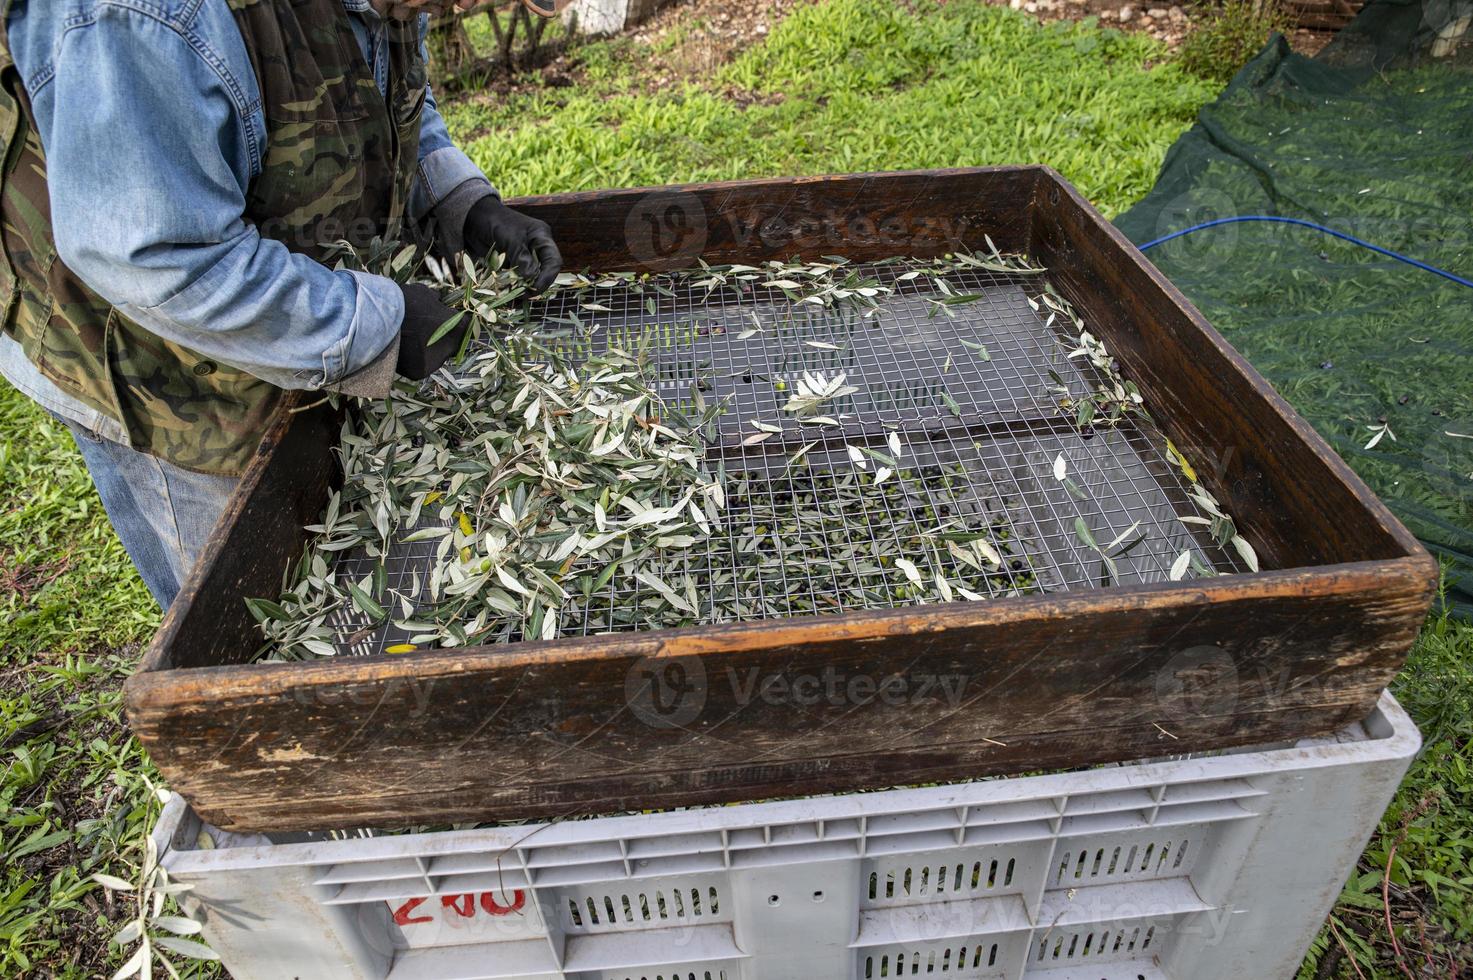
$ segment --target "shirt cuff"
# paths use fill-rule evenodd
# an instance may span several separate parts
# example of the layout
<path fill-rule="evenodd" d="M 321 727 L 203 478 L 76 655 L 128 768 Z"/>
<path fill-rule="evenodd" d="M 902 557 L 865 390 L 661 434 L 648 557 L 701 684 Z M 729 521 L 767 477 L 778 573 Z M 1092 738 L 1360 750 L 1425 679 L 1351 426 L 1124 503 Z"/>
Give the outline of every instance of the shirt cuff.
<path fill-rule="evenodd" d="M 417 178 L 411 191 L 410 202 L 410 212 L 417 220 L 425 217 L 451 193 L 470 180 L 484 181 L 491 193 L 497 193 L 495 189 L 476 166 L 462 150 L 454 146 L 446 146 L 426 154 L 418 163 Z"/>
<path fill-rule="evenodd" d="M 340 381 L 326 386 L 330 390 L 346 395 L 372 399 L 386 399 L 392 389 L 400 344 L 400 339 L 397 335 L 382 353 L 365 367 Z"/>
<path fill-rule="evenodd" d="M 392 344 L 396 343 L 403 320 L 404 306 L 402 289 L 393 280 L 357 270 L 344 270 L 355 279 L 357 296 L 355 309 L 347 334 L 323 354 L 323 374 L 318 386 L 334 388 L 381 357 Z"/>

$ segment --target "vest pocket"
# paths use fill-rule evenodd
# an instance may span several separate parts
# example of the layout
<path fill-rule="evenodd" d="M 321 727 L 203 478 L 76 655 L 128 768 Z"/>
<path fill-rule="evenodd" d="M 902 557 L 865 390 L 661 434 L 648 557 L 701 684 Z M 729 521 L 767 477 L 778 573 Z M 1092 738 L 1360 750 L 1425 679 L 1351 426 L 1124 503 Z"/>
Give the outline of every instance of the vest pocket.
<path fill-rule="evenodd" d="M 79 292 L 58 263 L 47 295 L 38 295 L 26 286 L 22 288 L 17 316 L 18 332 L 28 333 L 27 353 L 45 376 L 74 397 L 107 416 L 117 419 L 118 409 L 107 367 L 107 347 L 113 316 L 111 307 L 93 296 Z"/>
<path fill-rule="evenodd" d="M 0 196 L 3 194 L 13 168 L 12 156 L 15 151 L 13 144 L 19 127 L 20 111 L 18 104 L 8 91 L 0 90 L 0 159 L 3 163 L 3 184 L 0 184 Z M 13 314 L 17 300 L 17 279 L 8 257 L 8 242 L 6 247 L 0 250 L 0 329 L 9 335 L 14 333 L 12 322 Z M 7 69 L 12 76 L 15 70 Z"/>
<path fill-rule="evenodd" d="M 4 287 L 4 330 L 20 342 L 28 357 L 42 367 L 43 372 L 75 394 L 87 388 L 77 342 L 70 341 L 64 328 L 58 337 L 52 322 L 57 303 L 52 281 L 64 269 L 56 264 L 56 252 L 50 225 L 49 196 L 46 186 L 44 156 L 35 129 L 28 124 L 20 106 L 8 90 L 0 91 L 0 128 L 4 135 L 5 175 L 0 191 L 0 244 L 3 248 L 3 266 L 0 272 Z"/>
<path fill-rule="evenodd" d="M 15 173 L 7 174 L 4 187 L 4 209 L 9 227 L 3 230 L 7 269 L 22 281 L 39 282 L 51 274 L 57 255 L 52 232 L 49 197 L 46 185 L 44 154 L 38 135 L 33 127 L 22 122 L 19 133 L 14 137 L 20 144 L 15 150 L 20 159 Z"/>

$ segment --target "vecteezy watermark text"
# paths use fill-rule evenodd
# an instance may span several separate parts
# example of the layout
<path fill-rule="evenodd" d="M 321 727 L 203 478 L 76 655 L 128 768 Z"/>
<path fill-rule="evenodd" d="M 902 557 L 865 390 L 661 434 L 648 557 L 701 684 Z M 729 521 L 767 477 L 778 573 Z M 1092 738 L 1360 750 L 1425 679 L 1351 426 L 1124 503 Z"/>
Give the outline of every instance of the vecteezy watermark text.
<path fill-rule="evenodd" d="M 954 708 L 962 704 L 970 675 L 899 672 L 876 674 L 827 666 L 815 671 L 768 671 L 758 667 L 740 668 L 728 667 L 711 678 L 699 659 L 644 658 L 636 662 L 625 675 L 626 700 L 634 714 L 654 727 L 679 727 L 694 721 L 713 698 L 726 710 L 762 705 L 774 707 L 855 707 L 874 704 L 900 708 L 931 704 Z M 727 689 L 718 693 L 712 687 L 719 684 Z"/>
<path fill-rule="evenodd" d="M 806 673 L 789 676 L 782 674 L 765 674 L 755 667 L 743 672 L 728 667 L 726 674 L 738 705 L 746 705 L 756 699 L 773 706 L 788 704 L 810 706 L 822 703 L 834 706 L 853 706 L 876 702 L 891 706 L 912 706 L 927 702 L 941 701 L 952 707 L 959 705 L 968 680 L 965 674 L 891 674 L 881 677 L 863 673 L 848 674 L 834 667 L 827 667 L 817 673 Z"/>

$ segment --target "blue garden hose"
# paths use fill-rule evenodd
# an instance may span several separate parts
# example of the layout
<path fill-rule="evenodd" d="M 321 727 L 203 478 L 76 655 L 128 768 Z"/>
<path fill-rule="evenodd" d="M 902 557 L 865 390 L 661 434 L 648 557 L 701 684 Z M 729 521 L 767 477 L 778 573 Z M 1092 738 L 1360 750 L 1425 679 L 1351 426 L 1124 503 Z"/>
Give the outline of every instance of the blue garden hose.
<path fill-rule="evenodd" d="M 1169 241 L 1203 229 L 1240 222 L 1265 222 L 1295 225 L 1309 228 L 1362 247 L 1377 253 L 1435 274 L 1466 287 L 1473 288 L 1473 281 L 1432 265 L 1373 244 L 1343 232 L 1306 220 L 1290 217 L 1266 215 L 1244 215 L 1216 219 L 1175 231 L 1139 246 L 1142 252 Z"/>

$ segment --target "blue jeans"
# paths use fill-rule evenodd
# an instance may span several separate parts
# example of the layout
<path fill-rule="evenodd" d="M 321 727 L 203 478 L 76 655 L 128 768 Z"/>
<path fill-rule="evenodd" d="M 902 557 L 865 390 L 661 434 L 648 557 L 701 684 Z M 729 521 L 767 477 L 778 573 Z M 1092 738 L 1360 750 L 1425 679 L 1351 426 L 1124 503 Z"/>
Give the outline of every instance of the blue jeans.
<path fill-rule="evenodd" d="M 72 433 L 114 529 L 147 586 L 162 608 L 167 609 L 188 575 L 239 478 L 201 474 L 182 469 L 150 455 L 98 436 L 85 427 L 56 416 Z"/>

